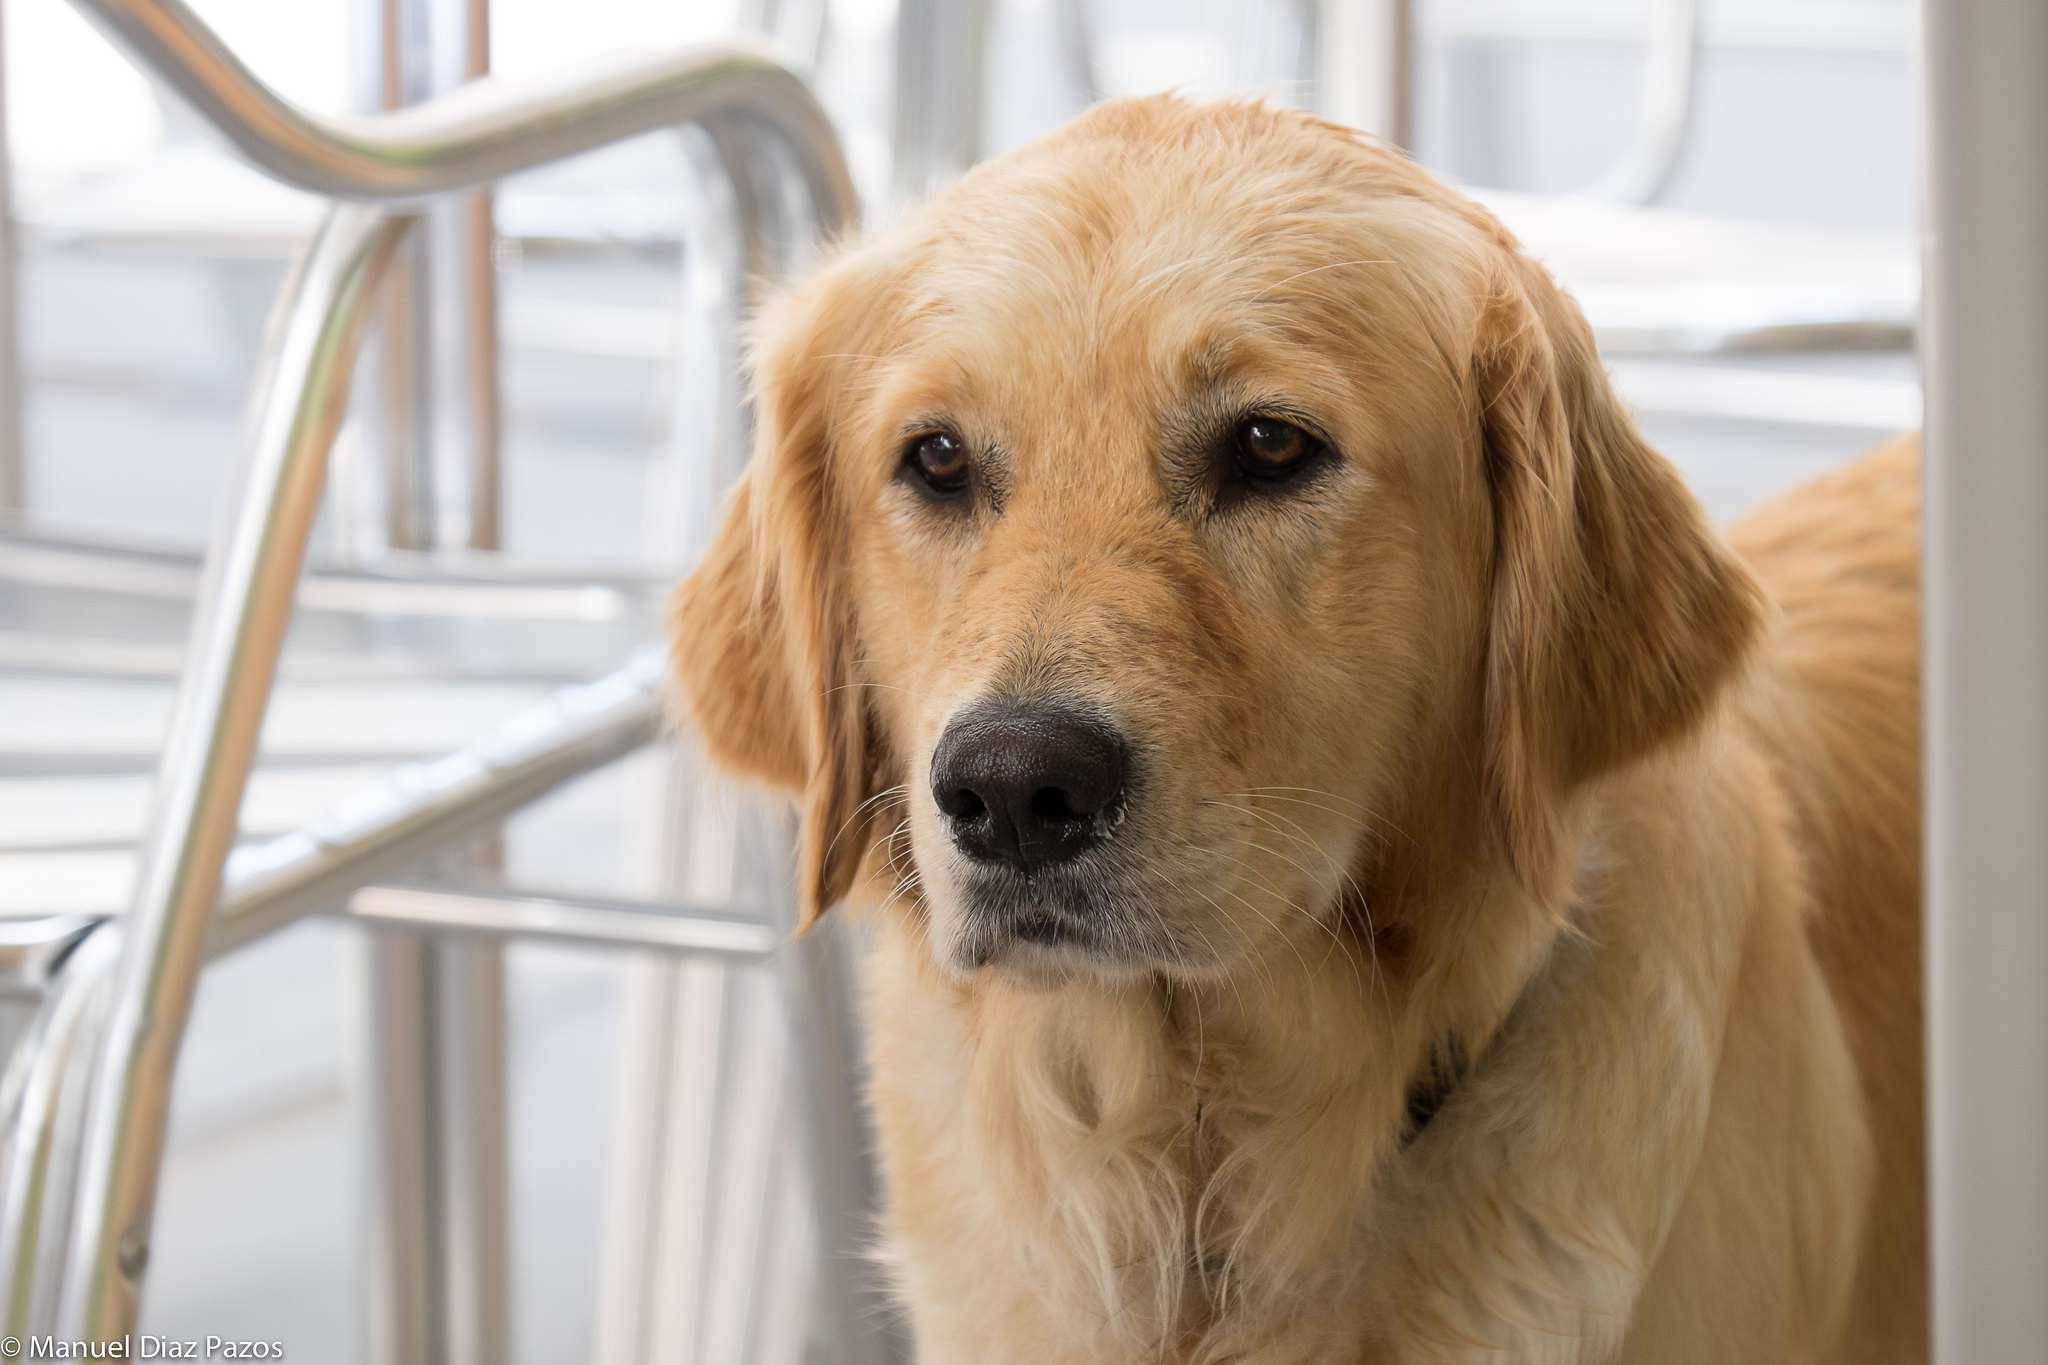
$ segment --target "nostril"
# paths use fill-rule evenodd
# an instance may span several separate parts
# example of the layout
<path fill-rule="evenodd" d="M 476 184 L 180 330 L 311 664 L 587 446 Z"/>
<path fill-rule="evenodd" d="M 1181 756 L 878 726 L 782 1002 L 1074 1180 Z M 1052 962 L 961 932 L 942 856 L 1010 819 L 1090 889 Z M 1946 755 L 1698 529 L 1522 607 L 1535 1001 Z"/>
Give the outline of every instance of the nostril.
<path fill-rule="evenodd" d="M 1092 818 L 1096 811 L 1088 808 L 1065 789 L 1058 787 L 1043 787 L 1033 794 L 1030 807 L 1032 814 L 1040 820 L 1050 823 L 1074 822 Z"/>
<path fill-rule="evenodd" d="M 969 821 L 986 814 L 988 807 L 978 794 L 969 789 L 957 788 L 940 797 L 939 806 L 949 816 L 957 820 Z"/>
<path fill-rule="evenodd" d="M 1076 818 L 1064 792 L 1055 787 L 1044 787 L 1034 793 L 1031 802 L 1031 812 L 1039 819 L 1050 822 L 1070 820 Z"/>

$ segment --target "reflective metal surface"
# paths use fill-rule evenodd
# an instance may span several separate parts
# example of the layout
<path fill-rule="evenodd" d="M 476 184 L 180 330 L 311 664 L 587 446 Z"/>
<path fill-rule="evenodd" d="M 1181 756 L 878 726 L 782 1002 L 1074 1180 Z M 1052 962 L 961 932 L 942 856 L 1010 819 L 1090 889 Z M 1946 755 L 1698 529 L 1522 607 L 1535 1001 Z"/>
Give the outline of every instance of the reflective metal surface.
<path fill-rule="evenodd" d="M 526 572 L 494 560 L 438 558 L 430 575 L 424 558 L 393 553 L 371 567 L 308 569 L 295 588 L 295 604 L 300 611 L 528 621 L 609 622 L 643 610 L 657 587 L 643 579 Z M 202 565 L 190 554 L 63 539 L 24 532 L 0 531 L 0 577 L 13 584 L 120 594 L 173 602 L 189 601 L 199 589 Z"/>
<path fill-rule="evenodd" d="M 482 81 L 428 102 L 378 117 L 328 118 L 297 108 L 263 84 L 181 0 L 73 0 L 139 61 L 249 160 L 282 181 L 328 196 L 372 200 L 408 200 L 481 184 L 635 134 L 711 117 L 764 123 L 787 141 L 823 220 L 836 232 L 857 219 L 857 203 L 829 122 L 807 87 L 768 50 L 738 43 L 617 58 L 523 82 Z"/>
<path fill-rule="evenodd" d="M 92 916 L 61 914 L 32 919 L 0 919 L 0 998 L 12 996 L 39 1001 L 74 948 L 100 921 Z"/>
<path fill-rule="evenodd" d="M 412 220 L 349 207 L 331 215 L 290 284 L 261 382 L 240 498 L 209 559 L 132 911 L 117 924 L 41 924 L 20 947 L 17 976 L 46 994 L 5 1092 L 10 1122 L 4 1155 L 10 1327 L 105 1340 L 131 1331 L 150 1251 L 149 1225 L 178 1044 L 201 962 L 431 851 L 482 830 L 557 783 L 646 742 L 657 728 L 660 657 L 644 654 L 613 678 L 564 694 L 459 754 L 406 772 L 370 803 L 236 859 L 222 895 L 223 870 L 291 605 L 318 587 L 298 575 L 372 288 L 401 248 Z M 641 131 L 698 120 L 732 183 L 741 277 L 761 279 L 855 221 L 856 203 L 831 130 L 803 85 L 764 51 L 741 46 L 639 57 L 515 88 L 486 81 L 403 111 L 357 119 L 319 119 L 270 92 L 177 0 L 77 0 L 154 73 L 257 165 L 294 184 L 339 197 L 408 201 L 489 180 Z M 417 1190 L 387 1184 L 376 1204 L 390 1213 L 429 1206 L 431 1254 L 382 1278 L 387 1286 L 424 1265 L 445 1284 L 421 1302 L 426 1316 L 383 1335 L 435 1358 L 502 1358 L 504 1220 L 492 1216 L 503 1151 L 486 1130 L 502 1100 L 477 1091 L 481 1105 L 386 1125 L 433 1144 L 392 1169 L 421 1176 Z M 856 1260 L 873 1188 L 845 1074 L 839 1089 L 805 1103 L 816 1195 L 828 1212 L 824 1317 L 833 1354 L 844 1361 L 890 1359 L 873 1292 L 832 1267 Z M 455 942 L 406 960 L 419 969 L 412 1028 L 397 1011 L 384 1019 L 386 1100 L 437 1088 L 403 1084 L 407 1067 L 430 1059 L 417 1038 L 440 1035 L 432 1063 L 502 1077 L 502 1064 L 477 1051 L 497 1036 L 491 984 L 465 968 L 492 947 Z M 614 911 L 509 905 L 492 933 L 544 932 L 699 953 L 717 938 L 681 920 L 638 940 Z M 767 1091 L 746 1107 L 751 1137 L 706 1171 L 707 1188 L 753 1189 L 720 1223 L 751 1247 L 772 1202 L 763 1145 L 780 1112 Z M 843 972 L 819 978 L 798 1048 L 845 1060 Z M 709 1342 L 740 1341 L 757 1310 L 732 1317 L 728 1270 L 706 1278 Z M 469 539 L 483 549 L 496 539 L 487 501 Z M 836 960 L 820 938 L 795 954 L 798 961 Z M 766 930 L 750 925 L 748 942 L 725 945 L 745 961 Z M 488 218 L 470 215 L 470 237 L 488 234 Z M 791 172 L 806 203 L 787 199 Z M 487 500 L 489 472 L 472 466 Z M 409 523 L 397 540 L 425 540 Z"/>
<path fill-rule="evenodd" d="M 365 797 L 308 828 L 238 854 L 229 866 L 229 882 L 208 937 L 208 953 L 219 954 L 271 932 L 303 915 L 334 905 L 355 888 L 406 865 L 421 854 L 491 828 L 507 815 L 567 779 L 633 751 L 659 733 L 664 669 L 661 652 L 648 649 L 619 671 L 591 684 L 564 689 L 495 728 L 471 746 L 428 764 L 407 766 Z"/>
<path fill-rule="evenodd" d="M 963 174 L 982 157 L 984 96 L 988 63 L 989 0 L 901 0 L 897 12 L 894 149 L 895 188 L 899 200 L 922 199 Z"/>
<path fill-rule="evenodd" d="M 1652 0 L 1637 125 L 1624 151 L 1600 178 L 1581 192 L 1583 196 L 1633 204 L 1654 204 L 1668 186 L 1678 168 L 1692 124 L 1700 58 L 1701 0 Z"/>
<path fill-rule="evenodd" d="M 111 1003 L 120 947 L 118 931 L 101 924 L 80 941 L 52 982 L 27 1034 L 13 1049 L 0 1090 L 0 1117 L 6 1121 L 4 1141 L 0 1141 L 0 1283 L 5 1293 L 5 1332 L 19 1339 L 50 1332 L 57 1319 L 65 1259 L 75 1233 L 71 1195 L 76 1182 L 94 1046 Z"/>
<path fill-rule="evenodd" d="M 389 932 L 360 942 L 367 1079 L 364 1171 L 369 1205 L 369 1356 L 374 1365 L 489 1365 L 510 1355 L 504 950 L 498 942 L 445 940 L 418 932 Z M 489 190 L 474 190 L 430 204 L 386 280 L 378 335 L 387 546 L 430 552 L 451 541 L 491 550 L 499 544 L 496 286 Z M 489 19 L 486 0 L 375 0 L 359 9 L 377 88 L 366 92 L 365 113 L 388 113 L 458 89 L 483 73 Z M 468 846 L 470 858 L 496 853 L 499 841 L 489 836 Z"/>
<path fill-rule="evenodd" d="M 351 826 L 303 834 L 290 847 L 238 862 L 237 886 L 212 914 L 277 655 L 373 282 L 397 251 L 411 221 L 353 207 L 333 214 L 297 274 L 265 374 L 240 505 L 209 560 L 186 678 L 163 767 L 136 906 L 121 926 L 90 935 L 91 1000 L 114 990 L 100 1055 L 85 1087 L 80 1055 L 45 1045 L 38 1057 L 64 1056 L 61 1078 L 20 1093 L 63 1092 L 45 1108 L 69 1125 L 49 1150 L 75 1167 L 28 1163 L 35 1204 L 16 1208 L 21 1321 L 73 1337 L 116 1338 L 131 1328 L 149 1252 L 149 1223 L 177 1046 L 202 956 L 286 921 L 420 852 L 481 828 L 566 777 L 644 742 L 653 733 L 658 659 L 558 704 L 545 720 L 429 767 Z M 754 181 L 762 132 L 794 165 L 821 235 L 849 225 L 855 203 L 830 130 L 802 85 L 764 55 L 739 48 L 635 60 L 584 81 L 560 80 L 518 91 L 480 84 L 413 110 L 366 120 L 315 120 L 264 89 L 180 4 L 83 1 L 141 58 L 261 165 L 306 187 L 343 195 L 400 199 L 476 183 L 641 130 L 699 118 L 708 123 L 746 208 L 740 226 L 749 264 L 780 259 L 770 239 L 785 213 Z M 64 1022 L 89 1049 L 97 1031 L 81 1005 L 61 1018 L 46 1007 L 39 1026 Z M 503 1248 L 480 1205 L 466 1263 L 478 1272 L 487 1243 Z M 478 1156 L 467 1127 L 422 1171 Z M 464 1336 L 454 1320 L 405 1330 L 410 1344 Z M 14 1133 L 24 1154 L 36 1132 L 60 1132 L 37 1113 Z M 83 975 L 61 983 L 53 1004 L 87 998 Z M 457 1179 L 432 1192 L 458 1199 L 473 1182 Z M 470 1331 L 466 1353 L 488 1357 L 490 1342 Z"/>
<path fill-rule="evenodd" d="M 1309 0 L 1301 12 L 1303 25 L 1312 32 L 1317 111 L 1329 119 L 1368 131 L 1399 147 L 1412 141 L 1413 68 L 1412 0 Z"/>
<path fill-rule="evenodd" d="M 184 682 L 159 775 L 135 907 L 125 919 L 117 1004 L 94 1078 L 75 1217 L 78 1235 L 56 1329 L 67 1337 L 117 1338 L 132 1328 L 139 1294 L 176 1053 L 184 1025 L 306 544 L 324 486 L 325 458 L 346 404 L 348 378 L 378 276 L 412 223 L 366 208 L 346 207 L 333 213 L 286 289 L 285 323 L 263 381 L 238 505 L 209 562 Z"/>
<path fill-rule="evenodd" d="M 557 899 L 395 886 L 369 886 L 352 893 L 347 902 L 348 916 L 367 923 L 483 936 L 493 939 L 518 938 L 596 946 L 645 948 L 669 953 L 708 954 L 746 965 L 765 961 L 781 944 L 775 929 L 735 909 L 716 915 L 693 907 Z"/>

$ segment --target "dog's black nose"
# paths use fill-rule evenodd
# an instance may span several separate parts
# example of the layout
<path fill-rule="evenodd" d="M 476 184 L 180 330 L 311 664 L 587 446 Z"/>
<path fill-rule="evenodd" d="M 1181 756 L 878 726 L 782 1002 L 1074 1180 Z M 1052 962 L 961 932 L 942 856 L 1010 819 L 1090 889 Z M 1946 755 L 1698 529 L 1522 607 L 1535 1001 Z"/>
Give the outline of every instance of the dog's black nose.
<path fill-rule="evenodd" d="M 955 843 L 966 855 L 981 861 L 1006 863 L 1025 873 L 1074 858 L 1104 833 L 1105 817 L 1123 796 L 1126 772 L 1124 746 L 1114 730 L 1083 715 L 1042 705 L 979 705 L 955 720 L 944 733 L 932 759 L 932 796 L 948 820 Z"/>

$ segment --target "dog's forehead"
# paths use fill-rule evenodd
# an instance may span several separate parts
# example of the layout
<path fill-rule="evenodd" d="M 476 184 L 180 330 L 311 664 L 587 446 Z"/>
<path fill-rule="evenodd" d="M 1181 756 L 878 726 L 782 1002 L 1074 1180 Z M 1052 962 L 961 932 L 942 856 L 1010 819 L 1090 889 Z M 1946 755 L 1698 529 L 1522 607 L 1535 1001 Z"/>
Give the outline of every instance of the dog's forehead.
<path fill-rule="evenodd" d="M 1411 319 L 1427 313 L 1399 299 L 1435 268 L 1418 215 L 1442 219 L 1434 207 L 1374 182 L 1377 166 L 1327 128 L 1307 127 L 1283 111 L 1222 111 L 1255 124 L 1262 137 L 1101 138 L 1052 142 L 987 164 L 905 221 L 892 251 L 897 264 L 885 345 L 894 379 L 877 387 L 936 414 L 961 400 L 1006 406 L 1121 401 L 1156 410 L 1232 375 L 1298 373 L 1360 340 L 1360 331 L 1414 330 Z"/>
<path fill-rule="evenodd" d="M 949 243 L 921 269 L 895 345 L 900 390 L 909 406 L 945 409 L 957 404 L 1032 409 L 1049 401 L 1152 412 L 1248 371 L 1305 373 L 1360 316 L 1353 295 L 1372 281 L 1343 278 L 1350 263 L 1340 243 L 1295 241 L 1247 230 L 1243 222 L 1195 212 L 1145 214 L 1136 208 L 1094 232 L 1063 206 L 1031 226 Z"/>
<path fill-rule="evenodd" d="M 932 206 L 942 225 L 921 260 L 919 312 L 948 335 L 1009 320 L 1044 328 L 1048 340 L 1134 342 L 1150 334 L 1183 335 L 1202 317 L 1225 317 L 1264 304 L 1270 312 L 1291 298 L 1289 283 L 1342 262 L 1357 236 L 1356 207 L 1268 173 L 1241 195 L 1186 185 L 1184 177 L 1145 176 L 1140 183 L 1110 183 L 1085 163 L 1059 173 L 994 177 L 958 202 Z"/>

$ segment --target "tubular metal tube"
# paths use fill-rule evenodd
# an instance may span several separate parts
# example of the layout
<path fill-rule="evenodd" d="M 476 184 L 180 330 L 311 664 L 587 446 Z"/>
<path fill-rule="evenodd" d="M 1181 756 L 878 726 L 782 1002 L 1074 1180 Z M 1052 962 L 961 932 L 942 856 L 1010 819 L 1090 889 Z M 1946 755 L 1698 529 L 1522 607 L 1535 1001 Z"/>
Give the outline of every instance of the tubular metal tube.
<path fill-rule="evenodd" d="M 501 549 L 501 445 L 500 354 L 493 193 L 484 187 L 437 206 L 435 244 L 438 266 L 434 297 L 437 336 L 444 340 L 437 368 L 437 398 L 444 416 L 440 428 L 457 434 L 455 458 L 465 475 L 454 483 L 466 490 L 462 515 L 444 521 L 443 541 L 453 541 L 457 530 L 470 550 Z M 490 0 L 436 0 L 433 65 L 437 91 L 449 92 L 489 75 Z"/>
<path fill-rule="evenodd" d="M 377 1365 L 483 1365 L 507 1356 L 507 1206 L 502 948 L 486 941 L 444 942 L 432 935 L 407 932 L 373 935 L 363 944 L 368 1067 L 365 1148 L 371 1360 Z M 464 292 L 470 283 L 463 197 L 434 203 L 423 225 L 402 247 L 384 282 L 379 343 L 388 546 L 431 551 L 449 535 L 442 513 L 450 488 L 436 438 L 452 428 L 460 454 L 471 455 L 468 360 L 474 350 Z M 464 85 L 479 0 L 370 0 L 362 14 L 375 89 L 370 112 L 391 112 Z"/>
<path fill-rule="evenodd" d="M 780 42 L 798 58 L 807 73 L 814 73 L 821 64 L 831 35 L 830 0 L 742 0 L 738 24 L 740 29 L 761 34 Z"/>
<path fill-rule="evenodd" d="M 410 1048 L 406 1063 L 375 1071 L 371 1088 L 378 1121 L 367 1171 L 373 1201 L 388 1204 L 419 1184 L 430 1196 L 418 1210 L 429 1234 L 424 1246 L 387 1246 L 371 1253 L 372 1299 L 411 1297 L 429 1321 L 427 1334 L 401 1339 L 373 1321 L 373 1359 L 434 1365 L 493 1365 L 510 1357 L 510 1202 L 504 947 L 500 941 L 399 932 L 374 936 L 368 947 L 373 1045 L 385 1059 Z M 418 233 L 410 245 L 427 253 L 432 266 L 414 280 L 414 304 L 428 321 L 416 359 L 420 440 L 414 532 L 423 546 L 463 539 L 473 549 L 498 549 L 498 350 L 491 191 L 478 188 L 434 204 L 431 233 Z M 417 99 L 458 89 L 488 72 L 489 0 L 382 0 L 387 10 L 413 18 L 411 59 L 426 70 Z M 494 833 L 469 846 L 479 871 L 496 869 L 501 850 Z M 407 1078 L 418 1073 L 432 1078 L 424 1093 L 407 1093 Z M 437 459 L 436 438 L 453 434 L 453 449 Z M 419 1251 L 428 1257 L 423 1266 L 403 1267 Z"/>
<path fill-rule="evenodd" d="M 1637 126 L 1622 154 L 1598 180 L 1580 192 L 1581 196 L 1621 203 L 1645 205 L 1655 202 L 1667 188 L 1680 163 L 1692 123 L 1700 50 L 1700 0 L 1654 0 L 1645 54 L 1643 87 Z"/>
<path fill-rule="evenodd" d="M 437 491 L 433 454 L 434 422 L 431 362 L 434 322 L 430 306 L 432 242 L 428 233 L 419 231 L 404 241 L 385 275 L 374 350 L 380 361 L 376 393 L 385 483 L 385 544 L 392 549 L 425 550 L 433 548 L 436 536 Z"/>
<path fill-rule="evenodd" d="M 712 914 L 683 904 L 559 900 L 481 892 L 398 886 L 367 886 L 355 892 L 347 901 L 347 914 L 359 922 L 497 940 L 523 938 L 544 942 L 646 949 L 668 954 L 709 955 L 740 965 L 756 965 L 772 956 L 781 938 L 775 930 L 729 907 Z"/>
<path fill-rule="evenodd" d="M 144 1266 L 171 1079 L 237 814 L 354 354 L 376 277 L 401 244 L 410 221 L 346 207 L 330 217 L 288 289 L 289 310 L 263 383 L 243 501 L 209 561 L 187 677 L 173 721 L 134 910 L 124 927 L 115 1001 L 90 1086 L 76 1158 L 76 1196 L 46 1218 L 40 1253 L 65 1258 L 49 1320 L 65 1338 L 117 1338 L 132 1329 Z M 858 206 L 829 124 L 803 84 L 762 51 L 732 47 L 640 58 L 517 88 L 486 82 L 397 113 L 362 119 L 321 119 L 290 106 L 256 80 L 178 0 L 76 0 L 257 164 L 286 181 L 341 198 L 411 199 L 478 184 L 649 129 L 696 120 L 767 131 L 787 149 L 805 185 L 820 236 L 854 225 Z M 469 757 L 477 770 L 435 775 L 442 789 L 431 807 L 391 811 L 359 839 L 311 848 L 272 889 L 237 898 L 247 917 L 224 916 L 229 934 L 361 882 L 373 863 L 448 838 L 529 785 L 536 793 L 614 742 L 644 741 L 656 721 L 645 682 L 617 698 L 616 724 L 598 720 L 583 747 L 557 734 L 515 737 L 504 754 Z M 872 1299 L 839 1294 L 828 1313 L 849 1343 L 872 1336 Z M 858 1227 L 864 1192 L 826 1174 L 818 1188 L 853 1201 L 837 1216 Z M 839 1018 L 844 1000 L 826 978 L 823 1014 Z M 857 1136 L 826 1165 L 863 1159 Z M 834 1238 L 828 1256 L 853 1255 L 860 1238 Z"/>
<path fill-rule="evenodd" d="M 369 208 L 343 207 L 331 214 L 281 299 L 287 309 L 254 421 L 241 498 L 211 557 L 141 860 L 136 903 L 124 923 L 118 1002 L 94 1076 L 75 1213 L 76 1235 L 60 1316 L 60 1335 L 110 1339 L 132 1329 L 141 1281 L 174 1065 L 296 585 L 324 481 L 326 457 L 346 401 L 348 377 L 379 274 L 412 223 Z"/>
<path fill-rule="evenodd" d="M 2048 7 L 2035 0 L 1930 0 L 1923 8 L 1927 128 L 1925 354 L 1927 392 L 1925 549 L 1926 973 L 1934 1359 L 1942 1365 L 2048 1359 L 2048 1056 L 2048 654 L 2048 166 Z"/>
<path fill-rule="evenodd" d="M 481 184 L 635 134 L 715 115 L 764 123 L 788 142 L 829 233 L 857 222 L 859 208 L 830 124 L 808 87 L 765 47 L 730 41 L 708 47 L 622 56 L 518 84 L 486 80 L 425 103 L 376 117 L 328 118 L 300 109 L 264 85 L 180 0 L 72 0 L 251 162 L 282 181 L 330 197 L 378 201 L 411 200 Z"/>
<path fill-rule="evenodd" d="M 459 400 L 468 470 L 467 542 L 470 549 L 494 551 L 502 548 L 502 439 L 498 289 L 493 194 L 486 188 L 466 194 L 459 205 L 459 287 L 463 305 L 460 321 L 462 374 Z"/>
<path fill-rule="evenodd" d="M 207 952 L 216 956 L 259 938 L 434 850 L 488 830 L 516 810 L 570 778 L 631 752 L 656 736 L 660 727 L 663 655 L 649 649 L 617 672 L 590 684 L 562 690 L 514 716 L 466 748 L 430 763 L 402 769 L 364 803 L 343 815 L 273 841 L 235 859 L 235 875 L 215 917 Z"/>
<path fill-rule="evenodd" d="M 373 1169 L 364 1192 L 367 1253 L 367 1359 L 371 1365 L 443 1365 L 448 1360 L 438 1231 L 441 1200 L 437 1179 L 435 1048 L 422 1044 L 435 1034 L 429 977 L 433 962 L 426 943 L 417 934 L 377 934 L 361 942 L 367 980 L 365 1096 L 359 1140 L 368 1150 Z"/>
<path fill-rule="evenodd" d="M 5 1146 L 0 1151 L 0 1286 L 5 1286 L 4 1330 L 18 1339 L 48 1333 L 54 1324 L 54 1296 L 61 1285 L 70 1229 L 70 1169 L 78 1151 L 83 1105 L 78 1103 L 95 1016 L 105 1010 L 119 950 L 119 929 L 104 922 L 91 930 L 60 968 L 27 1035 L 17 1043 L 8 1062 L 4 1087 Z"/>
<path fill-rule="evenodd" d="M 898 198 L 906 201 L 924 197 L 967 171 L 980 159 L 990 0 L 899 0 L 896 38 L 895 179 Z"/>
<path fill-rule="evenodd" d="M 1097 66 L 1095 38 L 1086 0 L 1054 0 L 1054 18 L 1060 41 L 1061 56 L 1068 69 L 1070 83 L 1086 103 L 1091 105 L 1104 98 Z"/>
<path fill-rule="evenodd" d="M 431 294 L 434 242 L 429 231 L 411 233 L 384 274 L 374 338 L 377 443 L 384 472 L 384 542 L 389 549 L 430 550 L 436 541 L 435 414 L 433 365 L 435 320 Z M 358 0 L 360 109 L 367 114 L 386 114 L 423 101 L 433 93 L 429 14 L 424 0 Z"/>
<path fill-rule="evenodd" d="M 910 1344 L 897 1319 L 882 1267 L 860 1252 L 874 1240 L 873 1212 L 880 1205 L 880 1177 L 864 1117 L 861 1027 L 856 1010 L 852 934 L 842 910 L 788 946 L 782 977 L 794 1039 L 803 1145 L 817 1204 L 822 1294 L 837 1330 L 827 1344 L 831 1365 L 900 1365 L 911 1358 Z"/>
<path fill-rule="evenodd" d="M 370 1360 L 378 1365 L 495 1365 L 509 1359 L 509 1219 L 502 943 L 485 939 L 448 940 L 439 935 L 404 931 L 372 934 L 364 945 L 369 962 L 368 1053 L 372 1070 L 366 1106 L 371 1150 L 369 1266 Z"/>
<path fill-rule="evenodd" d="M 1317 110 L 1326 117 L 1371 132 L 1400 147 L 1411 142 L 1412 0 L 1310 0 L 1312 11 L 1304 10 L 1303 21 L 1313 25 L 1316 54 Z"/>
<path fill-rule="evenodd" d="M 498 1365 L 512 1359 L 510 1293 L 510 1204 L 505 949 L 501 940 L 453 938 L 437 934 L 427 939 L 428 999 L 435 1016 L 431 1031 L 439 1091 L 432 1098 L 432 1135 L 436 1142 L 441 1310 L 445 1365 Z"/>

